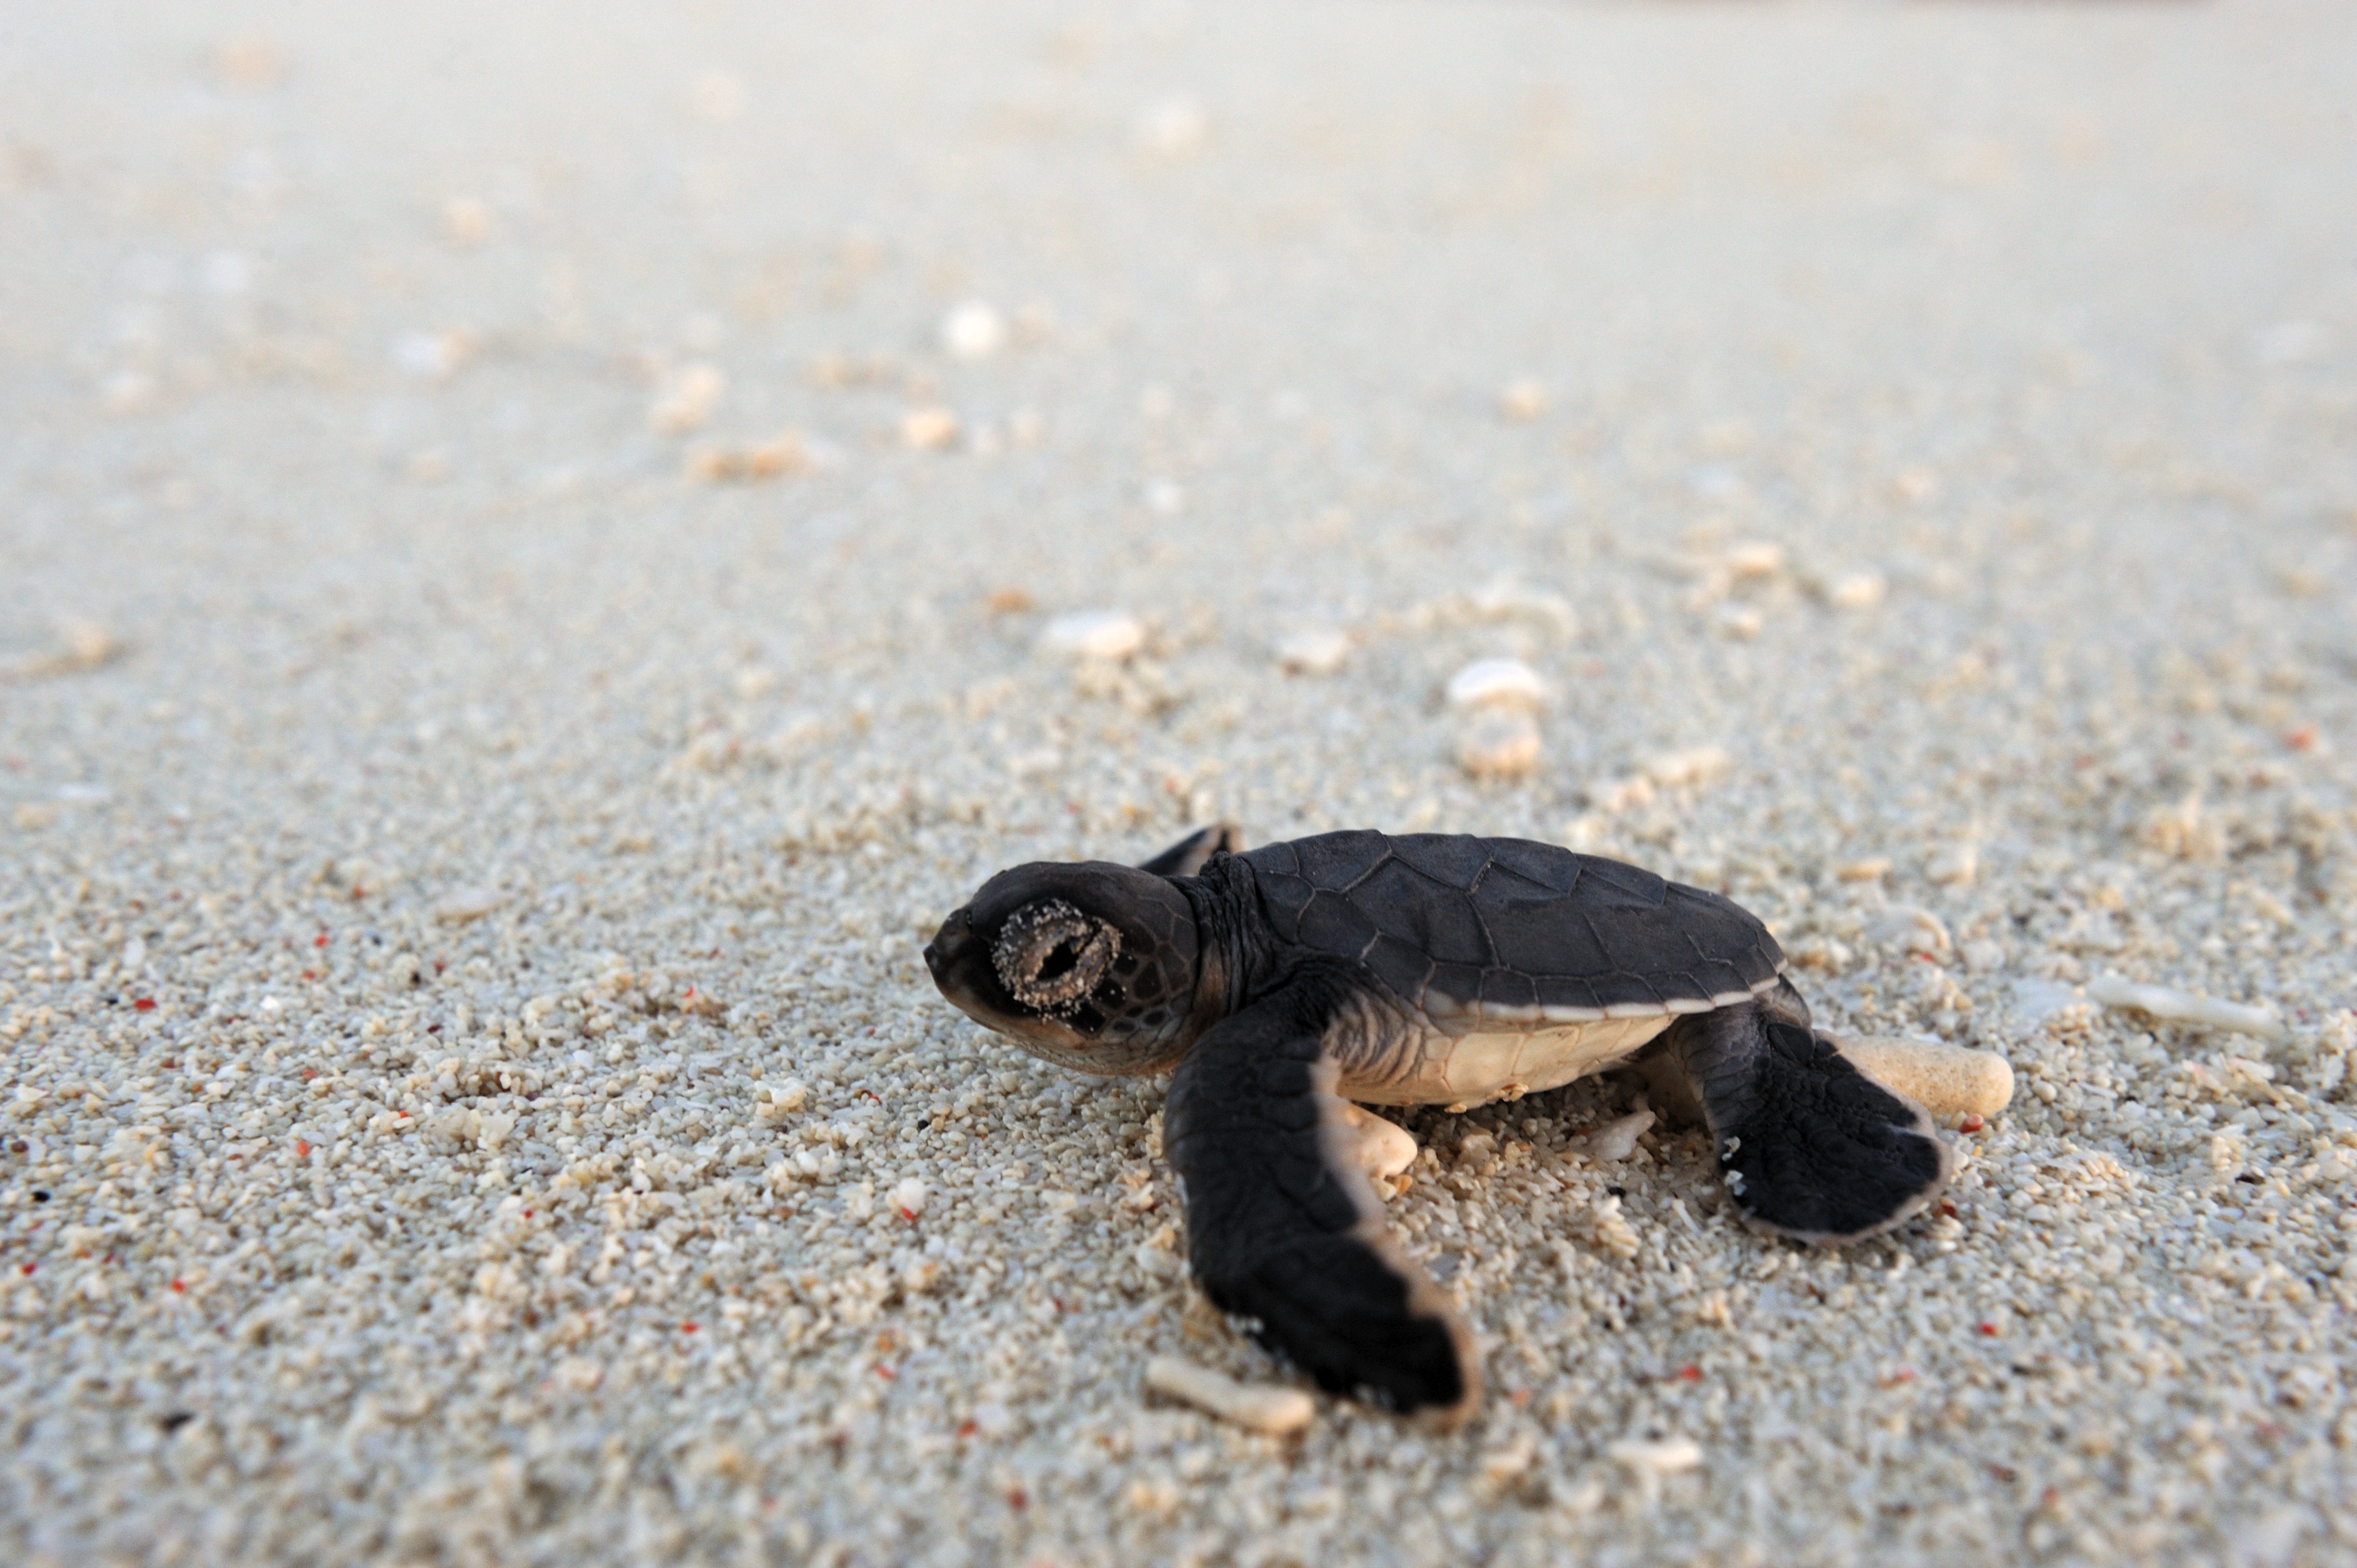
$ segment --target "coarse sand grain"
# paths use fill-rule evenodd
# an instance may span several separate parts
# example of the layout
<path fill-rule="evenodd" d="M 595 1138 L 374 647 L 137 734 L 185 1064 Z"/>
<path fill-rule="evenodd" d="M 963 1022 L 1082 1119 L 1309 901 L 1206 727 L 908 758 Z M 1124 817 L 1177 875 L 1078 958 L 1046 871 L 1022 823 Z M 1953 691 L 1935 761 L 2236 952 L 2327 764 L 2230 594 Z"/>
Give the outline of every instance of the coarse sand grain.
<path fill-rule="evenodd" d="M 2351 5 L 1732 6 L 1301 0 L 1300 4 L 324 7 L 11 5 L 0 32 L 0 1562 L 80 1563 L 1505 1564 L 2345 1563 L 2357 1559 L 2357 310 Z M 1518 833 L 1625 857 L 1734 897 L 1771 922 L 1828 1028 L 1998 1051 L 2016 1079 L 2003 1112 L 1964 1120 L 1947 1201 L 1889 1237 L 1840 1252 L 1762 1240 L 1733 1222 L 1702 1136 L 1602 1080 L 1463 1113 L 1416 1110 L 1380 1156 L 1392 1225 L 1480 1337 L 1489 1402 L 1445 1441 L 1308 1390 L 1191 1292 L 1155 1080 L 1085 1081 L 1029 1061 L 938 999 L 918 946 L 984 875 L 1030 858 L 1139 857 L 1222 819 L 1264 842 L 1340 826 Z M 1544 709 L 1474 748 L 1444 693 L 1477 660 L 1526 668 Z M 1255 1431 L 1149 1391 L 1184 1365 L 1284 1398 Z"/>

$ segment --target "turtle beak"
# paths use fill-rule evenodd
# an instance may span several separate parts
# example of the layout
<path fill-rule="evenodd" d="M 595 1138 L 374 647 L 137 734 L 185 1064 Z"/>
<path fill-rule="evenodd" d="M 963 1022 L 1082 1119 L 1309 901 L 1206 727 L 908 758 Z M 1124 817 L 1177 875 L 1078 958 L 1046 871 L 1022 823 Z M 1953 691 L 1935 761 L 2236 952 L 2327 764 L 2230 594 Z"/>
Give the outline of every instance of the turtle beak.
<path fill-rule="evenodd" d="M 942 926 L 931 941 L 923 950 L 923 957 L 930 972 L 938 985 L 942 982 L 944 975 L 971 940 L 972 929 L 968 907 L 954 911 Z"/>
<path fill-rule="evenodd" d="M 1006 1026 L 985 999 L 990 965 L 986 948 L 973 925 L 970 905 L 952 913 L 923 950 L 923 957 L 937 989 L 948 1001 L 987 1027 L 1003 1030 Z"/>

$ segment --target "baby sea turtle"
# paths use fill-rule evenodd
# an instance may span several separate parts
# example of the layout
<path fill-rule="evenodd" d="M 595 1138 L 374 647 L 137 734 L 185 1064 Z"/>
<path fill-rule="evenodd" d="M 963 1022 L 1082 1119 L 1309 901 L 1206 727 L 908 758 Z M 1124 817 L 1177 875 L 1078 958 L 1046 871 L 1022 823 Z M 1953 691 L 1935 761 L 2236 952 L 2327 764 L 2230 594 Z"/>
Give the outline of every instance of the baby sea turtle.
<path fill-rule="evenodd" d="M 1047 1060 L 1097 1075 L 1175 1071 L 1166 1109 L 1163 1148 L 1182 1181 L 1191 1268 L 1216 1306 L 1258 1322 L 1258 1336 L 1328 1388 L 1452 1425 L 1478 1402 L 1479 1367 L 1458 1315 L 1390 1238 L 1364 1165 L 1362 1127 L 1406 1139 L 1349 1102 L 1469 1106 L 1550 1089 L 1604 1069 L 1635 1064 L 1700 1106 L 1735 1208 L 1759 1230 L 1818 1241 L 1847 1241 L 1889 1229 L 1922 1208 L 1947 1181 L 1953 1159 L 1922 1106 L 1868 1079 L 1812 1020 L 1762 923 L 1727 898 L 1610 860 L 1519 839 L 1343 831 L 1242 851 L 1232 828 L 1200 832 L 1137 868 L 1106 863 L 1024 865 L 994 876 L 943 924 L 923 954 L 941 992 L 971 1016 Z"/>

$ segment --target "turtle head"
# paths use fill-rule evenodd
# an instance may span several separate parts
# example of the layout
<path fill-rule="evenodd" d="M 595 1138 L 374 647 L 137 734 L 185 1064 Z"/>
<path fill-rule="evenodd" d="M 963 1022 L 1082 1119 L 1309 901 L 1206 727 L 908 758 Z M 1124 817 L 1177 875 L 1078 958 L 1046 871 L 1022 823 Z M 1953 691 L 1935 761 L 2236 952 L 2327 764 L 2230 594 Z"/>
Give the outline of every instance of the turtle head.
<path fill-rule="evenodd" d="M 1110 1075 L 1156 1072 L 1176 1065 L 1197 984 L 1199 947 L 1194 910 L 1183 893 L 1164 876 L 1110 863 L 1037 863 L 999 873 L 947 919 L 923 952 L 929 970 L 945 997 L 985 1026 L 1010 1036 L 1033 1055 L 1081 1071 Z"/>

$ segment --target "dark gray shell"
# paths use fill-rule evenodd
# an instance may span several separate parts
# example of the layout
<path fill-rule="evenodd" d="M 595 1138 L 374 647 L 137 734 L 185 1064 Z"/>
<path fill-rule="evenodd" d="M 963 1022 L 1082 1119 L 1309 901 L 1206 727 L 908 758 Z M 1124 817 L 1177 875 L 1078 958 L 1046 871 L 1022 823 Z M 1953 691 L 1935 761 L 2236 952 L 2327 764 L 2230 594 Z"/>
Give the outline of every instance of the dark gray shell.
<path fill-rule="evenodd" d="M 1358 961 L 1401 999 L 1435 1019 L 1542 1026 L 1604 1018 L 1703 1012 L 1742 1001 L 1774 983 L 1783 961 L 1778 944 L 1758 919 L 1727 899 L 1621 863 L 1518 839 L 1352 831 L 1274 843 L 1234 857 L 1251 867 L 1270 922 L 1280 938 L 1313 950 Z"/>

